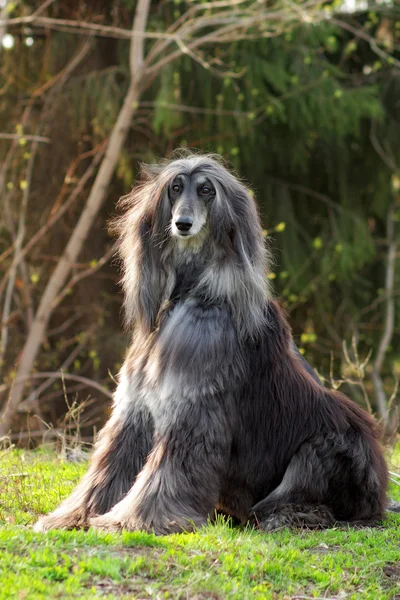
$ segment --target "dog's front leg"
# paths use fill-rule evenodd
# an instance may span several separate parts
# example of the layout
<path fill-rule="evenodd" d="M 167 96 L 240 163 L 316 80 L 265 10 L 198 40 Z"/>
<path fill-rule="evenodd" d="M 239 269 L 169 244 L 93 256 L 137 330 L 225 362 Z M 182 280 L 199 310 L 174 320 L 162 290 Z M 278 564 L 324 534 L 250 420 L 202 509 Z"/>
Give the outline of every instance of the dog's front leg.
<path fill-rule="evenodd" d="M 56 510 L 40 519 L 35 526 L 36 531 L 45 531 L 51 529 L 87 528 L 89 516 L 107 513 L 130 489 L 136 477 L 143 467 L 153 444 L 153 423 L 150 413 L 141 403 L 136 389 L 129 377 L 123 375 L 115 396 L 115 405 L 112 415 L 100 433 L 91 458 L 88 470 L 74 491 Z"/>
<path fill-rule="evenodd" d="M 220 397 L 215 396 L 206 400 L 200 398 L 183 404 L 179 414 L 175 414 L 168 426 L 157 432 L 157 441 L 144 467 L 127 496 L 108 513 L 90 520 L 90 524 L 97 528 L 109 530 L 142 530 L 153 531 L 157 534 L 165 534 L 184 530 L 189 531 L 206 523 L 208 515 L 214 510 L 219 496 L 221 476 L 226 468 L 230 445 L 230 428 L 227 423 L 226 412 Z"/>

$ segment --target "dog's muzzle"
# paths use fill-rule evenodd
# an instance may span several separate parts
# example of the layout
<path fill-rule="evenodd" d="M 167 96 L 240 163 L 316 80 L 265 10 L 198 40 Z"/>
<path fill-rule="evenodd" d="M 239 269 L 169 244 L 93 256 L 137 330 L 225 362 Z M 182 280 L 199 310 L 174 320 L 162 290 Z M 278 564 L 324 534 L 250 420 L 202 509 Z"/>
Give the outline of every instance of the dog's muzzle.
<path fill-rule="evenodd" d="M 183 216 L 177 218 L 174 223 L 177 229 L 180 233 L 182 235 L 188 235 L 193 224 L 193 219 L 190 217 Z"/>

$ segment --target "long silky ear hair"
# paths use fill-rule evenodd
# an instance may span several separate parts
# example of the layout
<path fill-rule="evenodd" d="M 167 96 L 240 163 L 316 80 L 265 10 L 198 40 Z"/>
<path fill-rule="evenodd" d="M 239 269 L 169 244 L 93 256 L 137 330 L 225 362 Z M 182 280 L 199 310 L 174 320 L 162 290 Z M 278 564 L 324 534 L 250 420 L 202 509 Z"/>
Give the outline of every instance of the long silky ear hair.
<path fill-rule="evenodd" d="M 230 304 L 239 335 L 255 337 L 264 324 L 268 294 L 266 275 L 267 256 L 260 222 L 255 202 L 247 189 L 213 156 L 186 154 L 183 158 L 170 162 L 166 161 L 160 165 L 142 167 L 142 182 L 120 202 L 126 213 L 114 222 L 114 228 L 121 238 L 120 252 L 124 265 L 123 283 L 125 294 L 125 312 L 127 325 L 134 323 L 146 335 L 154 328 L 158 312 L 164 299 L 173 288 L 174 271 L 170 254 L 171 244 L 168 245 L 171 208 L 167 192 L 167 183 L 179 172 L 201 171 L 215 183 L 216 196 L 211 205 L 208 222 L 210 245 L 208 249 L 209 263 L 199 281 L 197 288 L 204 296 L 214 300 L 222 300 Z"/>
<path fill-rule="evenodd" d="M 121 237 L 119 252 L 123 262 L 123 275 L 122 282 L 125 294 L 125 322 L 127 327 L 134 324 L 148 334 L 154 328 L 156 317 L 162 301 L 163 292 L 166 284 L 167 272 L 163 263 L 163 249 L 168 233 L 168 228 L 171 216 L 171 211 L 166 189 L 166 179 L 163 175 L 163 165 L 155 166 L 141 165 L 141 182 L 133 189 L 131 193 L 121 199 L 119 204 L 125 211 L 122 217 L 115 219 L 113 226 L 114 231 Z"/>
<path fill-rule="evenodd" d="M 215 242 L 217 250 L 214 276 L 207 277 L 215 296 L 224 296 L 230 304 L 237 323 L 239 333 L 245 336 L 255 337 L 262 328 L 265 322 L 266 306 L 268 295 L 267 270 L 269 255 L 266 249 L 260 220 L 255 202 L 250 192 L 243 184 L 221 165 L 215 164 L 211 170 L 213 179 L 216 183 L 216 196 L 210 210 L 209 224 L 211 239 Z"/>

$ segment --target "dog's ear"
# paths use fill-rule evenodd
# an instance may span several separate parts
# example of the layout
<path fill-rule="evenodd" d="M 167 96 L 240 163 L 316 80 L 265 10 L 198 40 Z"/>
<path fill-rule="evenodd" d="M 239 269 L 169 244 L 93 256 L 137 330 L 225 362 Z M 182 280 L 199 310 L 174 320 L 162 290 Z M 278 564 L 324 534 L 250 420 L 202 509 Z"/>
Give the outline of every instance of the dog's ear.
<path fill-rule="evenodd" d="M 234 179 L 232 185 L 219 185 L 210 213 L 210 227 L 213 238 L 229 253 L 233 252 L 238 262 L 243 265 L 255 265 L 264 259 L 264 243 L 261 225 L 255 202 L 249 191 L 239 182 Z"/>
<path fill-rule="evenodd" d="M 124 264 L 124 273 L 123 282 L 125 293 L 125 320 L 127 326 L 138 322 L 145 331 L 150 332 L 154 327 L 158 311 L 160 307 L 165 284 L 165 273 L 162 263 L 163 250 L 170 218 L 170 207 L 165 197 L 165 185 L 160 185 L 156 179 L 137 187 L 130 196 L 126 197 L 124 202 L 127 208 L 125 215 L 120 221 L 119 229 L 121 237 L 120 253 Z"/>

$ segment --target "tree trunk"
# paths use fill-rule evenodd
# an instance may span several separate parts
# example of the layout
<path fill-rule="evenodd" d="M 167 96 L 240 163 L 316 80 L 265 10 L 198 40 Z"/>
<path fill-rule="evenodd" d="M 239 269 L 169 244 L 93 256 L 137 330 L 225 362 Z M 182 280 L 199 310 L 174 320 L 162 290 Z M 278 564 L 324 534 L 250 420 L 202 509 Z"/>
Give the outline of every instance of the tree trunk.
<path fill-rule="evenodd" d="M 120 152 L 125 142 L 131 124 L 132 118 L 137 108 L 143 73 L 144 47 L 144 36 L 140 34 L 145 31 L 150 7 L 151 0 L 139 0 L 137 7 L 133 25 L 132 32 L 139 35 L 132 35 L 130 50 L 130 65 L 131 79 L 129 88 L 115 125 L 112 131 L 106 152 L 82 213 L 65 249 L 57 265 L 48 282 L 41 299 L 30 331 L 20 357 L 13 386 L 8 399 L 0 417 L 0 437 L 7 434 L 22 399 L 26 380 L 29 377 L 46 331 L 48 323 L 52 313 L 54 301 L 67 279 L 72 265 L 76 260 L 81 250 L 93 223 L 104 202 L 109 185 L 117 165 Z"/>

